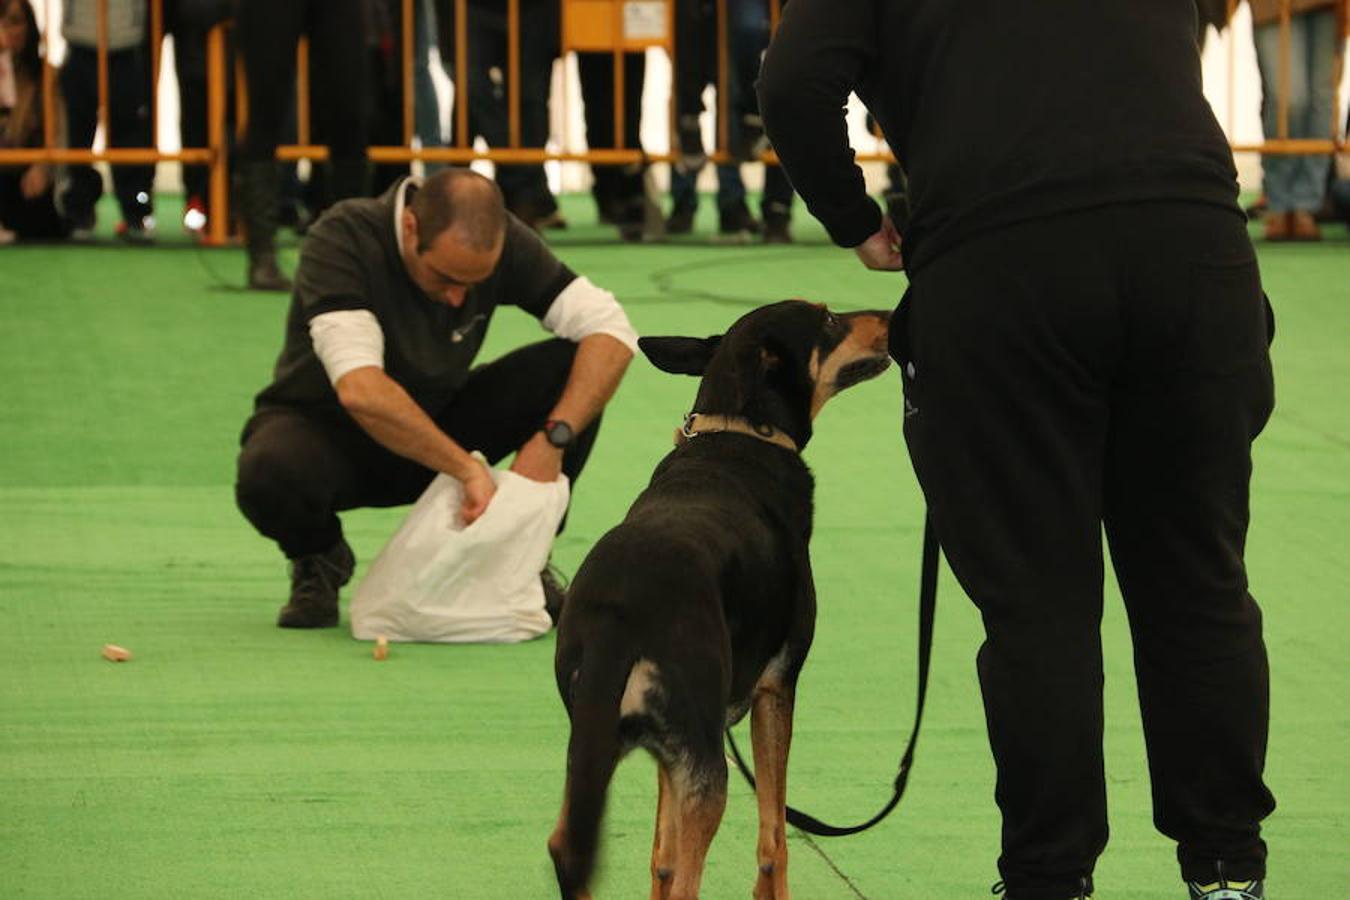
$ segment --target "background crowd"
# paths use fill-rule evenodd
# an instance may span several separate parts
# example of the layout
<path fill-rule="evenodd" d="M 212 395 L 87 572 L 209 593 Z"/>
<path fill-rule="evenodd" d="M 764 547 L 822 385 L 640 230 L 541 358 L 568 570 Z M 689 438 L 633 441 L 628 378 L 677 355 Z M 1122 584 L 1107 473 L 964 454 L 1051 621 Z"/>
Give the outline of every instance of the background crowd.
<path fill-rule="evenodd" d="M 405 165 L 369 165 L 367 147 L 403 145 L 402 0 L 302 0 L 280 5 L 263 0 L 163 0 L 164 31 L 173 37 L 182 147 L 207 145 L 207 33 L 231 18 L 230 51 L 242 61 L 248 100 L 247 126 L 230 155 L 238 229 L 246 235 L 250 287 L 285 290 L 290 282 L 276 262 L 275 236 L 279 227 L 303 228 L 336 199 L 379 193 L 409 168 Z M 717 4 L 712 0 L 675 0 L 674 152 L 668 201 L 657 198 L 647 163 L 591 165 L 596 216 L 628 241 L 692 232 L 699 200 L 696 179 L 709 160 L 701 122 L 707 89 L 719 82 Z M 85 149 L 94 143 L 99 104 L 96 0 L 62 0 L 61 34 L 67 44 L 50 104 L 44 103 L 42 71 L 45 49 L 30 0 L 0 0 L 0 148 L 42 148 L 49 128 L 57 145 Z M 758 211 L 751 211 L 741 170 L 768 149 L 753 86 L 770 33 L 769 0 L 727 0 L 727 132 L 714 139 L 732 158 L 716 165 L 717 238 L 729 241 L 790 242 L 793 190 L 779 167 L 767 165 Z M 96 204 L 105 190 L 103 175 L 90 165 L 38 165 L 0 165 L 0 244 L 22 239 L 87 239 L 94 232 Z M 1346 44 L 1345 0 L 1293 0 L 1286 131 L 1290 140 L 1343 137 L 1334 84 Z M 1350 216 L 1350 163 L 1325 155 L 1264 155 L 1261 199 L 1252 208 L 1270 241 L 1318 239 L 1320 220 Z M 149 0 L 108 0 L 108 74 L 107 147 L 153 147 L 151 17 Z M 500 0 L 467 0 L 467 137 L 497 149 L 509 146 L 507 15 Z M 560 0 L 520 0 L 520 147 L 545 148 L 550 141 L 552 68 L 562 53 Z M 416 137 L 424 147 L 456 144 L 455 119 L 440 103 L 431 69 L 438 63 L 453 79 L 457 41 L 453 0 L 414 0 Z M 542 163 L 495 165 L 495 175 L 512 213 L 539 230 L 567 227 Z M 587 146 L 595 150 L 615 147 L 614 62 L 609 53 L 577 53 Z M 1280 0 L 1248 0 L 1262 82 L 1263 129 L 1270 140 L 1280 136 Z M 151 241 L 155 232 L 154 165 L 116 165 L 110 175 L 120 214 L 115 233 L 129 242 Z M 297 165 L 275 162 L 276 146 L 297 140 L 296 45 L 302 34 L 310 38 L 311 143 L 329 146 L 330 160 L 299 179 Z M 627 53 L 624 59 L 623 147 L 640 150 L 645 53 Z M 211 217 L 206 166 L 185 164 L 183 225 L 201 233 Z M 1228 24 L 1228 0 L 1197 0 L 1201 23 L 1222 29 Z M 893 165 L 887 199 L 894 216 L 903 222 L 904 175 Z M 46 108 L 54 109 L 56 122 L 44 122 Z"/>

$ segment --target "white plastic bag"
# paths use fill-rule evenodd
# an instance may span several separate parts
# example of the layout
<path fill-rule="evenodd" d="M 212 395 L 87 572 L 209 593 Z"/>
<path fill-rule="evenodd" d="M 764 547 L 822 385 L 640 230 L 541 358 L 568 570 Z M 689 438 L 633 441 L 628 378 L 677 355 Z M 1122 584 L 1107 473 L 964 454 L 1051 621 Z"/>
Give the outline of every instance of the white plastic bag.
<path fill-rule="evenodd" d="M 355 591 L 350 609 L 351 632 L 356 639 L 373 640 L 382 635 L 393 641 L 465 643 L 510 643 L 533 639 L 551 628 L 540 580 L 558 526 L 567 508 L 569 488 L 565 475 L 552 483 L 537 482 L 505 470 L 492 470 L 497 489 L 484 514 L 466 528 L 459 515 L 463 492 L 459 481 L 443 474 L 434 479 L 377 557 Z"/>

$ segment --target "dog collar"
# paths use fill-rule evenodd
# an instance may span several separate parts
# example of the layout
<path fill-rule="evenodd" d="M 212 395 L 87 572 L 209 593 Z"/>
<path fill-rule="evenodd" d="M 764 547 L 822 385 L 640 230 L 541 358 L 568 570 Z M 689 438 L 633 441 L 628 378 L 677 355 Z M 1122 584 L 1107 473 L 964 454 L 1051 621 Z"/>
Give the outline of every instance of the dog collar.
<path fill-rule="evenodd" d="M 753 424 L 743 417 L 702 414 L 691 412 L 686 415 L 683 424 L 676 434 L 676 443 L 678 444 L 703 434 L 726 432 L 745 434 L 794 452 L 799 452 L 799 448 L 787 434 L 772 426 L 760 424 Z"/>

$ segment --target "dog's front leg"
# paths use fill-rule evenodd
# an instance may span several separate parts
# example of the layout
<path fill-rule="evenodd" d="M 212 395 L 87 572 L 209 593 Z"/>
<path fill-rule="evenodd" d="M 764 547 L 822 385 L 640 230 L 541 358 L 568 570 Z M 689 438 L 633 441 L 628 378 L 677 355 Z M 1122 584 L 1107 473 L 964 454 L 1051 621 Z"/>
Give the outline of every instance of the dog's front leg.
<path fill-rule="evenodd" d="M 786 770 L 792 728 L 793 696 L 791 689 L 783 684 L 761 682 L 754 693 L 751 717 L 751 728 L 759 818 L 759 832 L 757 848 L 758 873 L 753 896 L 755 900 L 789 900 L 787 876 L 786 813 Z"/>

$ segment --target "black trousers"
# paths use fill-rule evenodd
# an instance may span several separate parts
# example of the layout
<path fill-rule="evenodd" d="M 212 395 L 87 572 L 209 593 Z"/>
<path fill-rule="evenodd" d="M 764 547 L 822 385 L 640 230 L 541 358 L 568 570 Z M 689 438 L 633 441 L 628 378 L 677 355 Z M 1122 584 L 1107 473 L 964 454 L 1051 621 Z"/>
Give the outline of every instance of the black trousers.
<path fill-rule="evenodd" d="M 205 147 L 209 139 L 208 127 L 207 37 L 211 28 L 231 15 L 230 0 L 178 0 L 165 6 L 166 26 L 174 41 L 175 73 L 178 81 L 180 101 L 180 138 L 183 147 Z M 183 165 L 183 180 L 187 198 L 209 203 L 209 170 L 206 165 Z M 226 79 L 226 90 L 232 94 L 234 79 Z M 232 121 L 233 103 L 226 103 Z M 233 135 L 233 128 L 228 128 L 226 134 Z"/>
<path fill-rule="evenodd" d="M 381 446 L 345 414 L 323 417 L 298 411 L 273 408 L 257 412 L 245 426 L 238 463 L 236 498 L 241 511 L 260 533 L 276 541 L 291 559 L 329 549 L 343 536 L 337 512 L 360 507 L 387 507 L 412 503 L 438 474 Z M 577 345 L 560 339 L 526 346 L 473 371 L 463 389 L 443 408 L 428 411 L 438 426 L 467 450 L 479 450 L 493 464 L 519 449 L 542 425 L 565 387 Z M 564 454 L 562 470 L 575 487 L 599 430 L 598 417 Z"/>
<path fill-rule="evenodd" d="M 150 74 L 149 55 L 145 47 L 139 46 L 108 53 L 109 147 L 152 147 L 149 107 Z M 70 147 L 91 148 L 98 125 L 98 58 L 96 49 L 71 44 L 60 74 L 66 105 Z M 152 212 L 154 165 L 118 165 L 111 168 L 114 189 L 123 218 L 130 223 L 138 223 Z M 73 165 L 69 171 L 69 184 L 63 196 L 63 204 L 70 219 L 80 225 L 92 223 L 96 204 L 103 192 L 102 176 L 89 165 Z"/>
<path fill-rule="evenodd" d="M 472 2 L 466 7 L 468 58 L 465 65 L 468 81 L 469 131 L 497 149 L 509 147 L 509 70 L 506 4 Z M 553 65 L 560 52 L 560 8 L 556 0 L 524 0 L 520 5 L 520 145 L 524 148 L 546 147 L 550 133 L 550 99 Z M 495 176 L 509 208 L 531 219 L 557 212 L 557 204 L 549 188 L 543 164 L 500 164 L 495 165 Z M 455 31 L 454 4 L 448 0 L 437 0 L 438 47 L 444 68 L 453 80 L 455 73 Z M 450 116 L 452 142 L 456 140 L 456 116 Z"/>
<path fill-rule="evenodd" d="M 981 613 L 987 635 L 977 659 L 1003 819 L 1001 871 L 1012 900 L 1058 900 L 1077 895 L 1107 841 L 1100 628 L 1103 597 L 1103 525 L 1130 622 L 1157 828 L 1176 841 L 1184 877 L 1214 882 L 1217 860 L 1237 880 L 1263 876 L 1266 855 L 1258 824 L 1275 806 L 1262 778 L 1268 727 L 1268 672 L 1260 612 L 1248 589 L 1244 560 L 1252 443 L 1273 410 L 1273 380 L 1267 345 L 1274 330 L 1244 220 L 1237 213 L 1199 205 L 1158 203 L 1103 208 L 1000 228 L 947 251 L 917 273 L 892 322 L 892 351 L 905 373 L 905 436 L 951 568 Z"/>
<path fill-rule="evenodd" d="M 367 193 L 366 157 L 369 121 L 368 57 L 366 39 L 367 19 L 360 0 L 240 0 L 237 21 L 237 46 L 244 59 L 249 101 L 249 125 L 240 156 L 247 162 L 272 161 L 290 115 L 294 95 L 296 47 L 302 33 L 310 37 L 314 132 L 330 146 L 329 189 L 333 201 Z"/>
<path fill-rule="evenodd" d="M 615 149 L 615 84 L 613 55 L 607 53 L 577 52 L 578 73 L 583 101 L 587 146 L 592 149 Z M 641 220 L 644 164 L 593 164 L 591 168 L 594 181 L 592 191 L 604 214 L 620 222 Z M 645 54 L 626 52 L 623 56 L 624 90 L 624 118 L 623 139 L 624 149 L 642 150 L 640 135 L 642 98 L 645 81 Z"/>

